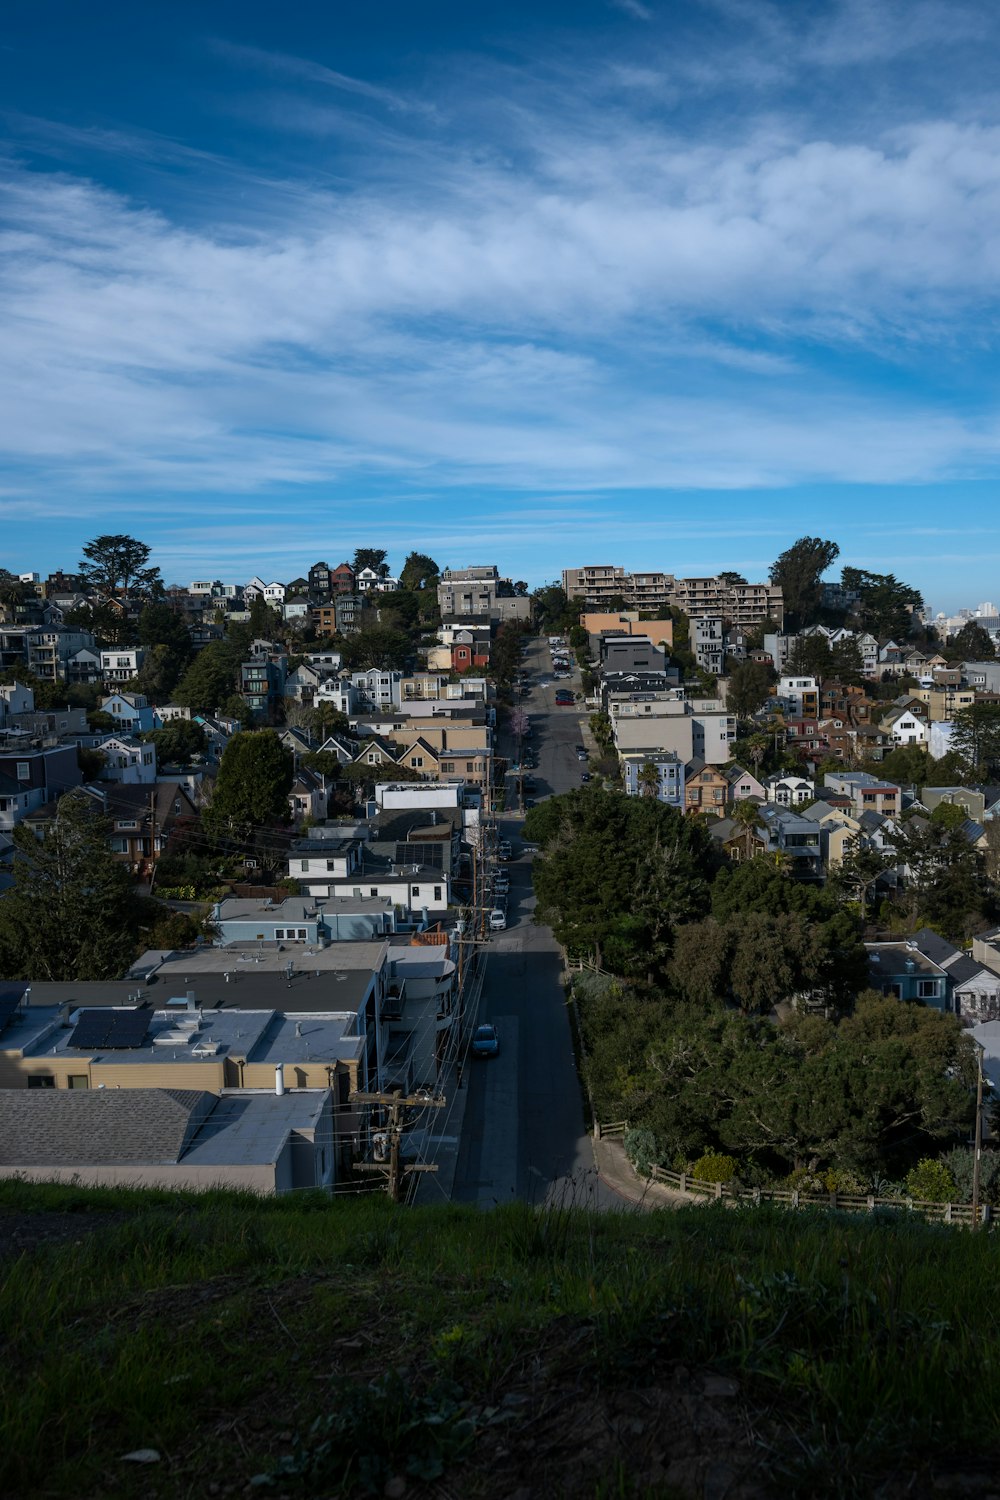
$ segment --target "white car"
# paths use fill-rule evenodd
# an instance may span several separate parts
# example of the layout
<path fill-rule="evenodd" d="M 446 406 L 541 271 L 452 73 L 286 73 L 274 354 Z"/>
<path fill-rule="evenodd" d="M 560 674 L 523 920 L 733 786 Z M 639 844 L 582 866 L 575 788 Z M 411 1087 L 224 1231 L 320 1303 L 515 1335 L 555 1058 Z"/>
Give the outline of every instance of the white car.
<path fill-rule="evenodd" d="M 507 925 L 505 912 L 501 908 L 497 908 L 491 911 L 489 919 L 489 926 L 492 931 L 500 931 L 505 930 Z"/>

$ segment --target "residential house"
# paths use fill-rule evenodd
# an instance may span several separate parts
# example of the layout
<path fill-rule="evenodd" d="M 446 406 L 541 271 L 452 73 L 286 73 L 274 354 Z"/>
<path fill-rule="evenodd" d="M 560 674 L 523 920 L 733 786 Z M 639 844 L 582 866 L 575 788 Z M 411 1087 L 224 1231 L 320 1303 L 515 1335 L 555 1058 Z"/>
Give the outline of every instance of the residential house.
<path fill-rule="evenodd" d="M 288 863 L 288 874 L 311 896 L 366 896 L 391 899 L 403 919 L 423 925 L 444 915 L 450 903 L 450 877 L 447 871 L 435 866 L 416 863 L 398 866 L 392 857 L 373 850 L 360 839 L 339 840 L 311 837 L 294 841 Z"/>
<path fill-rule="evenodd" d="M 947 974 L 951 1003 L 947 1006 L 968 1025 L 1000 1019 L 1000 975 L 950 943 L 932 930 L 925 928 L 917 933 L 914 940 L 922 953 L 937 963 Z"/>
<path fill-rule="evenodd" d="M 915 940 L 902 942 L 866 943 L 869 960 L 869 984 L 873 988 L 904 1001 L 918 1001 L 944 1013 L 953 1008 L 948 974 L 941 964 L 921 952 Z"/>
<path fill-rule="evenodd" d="M 717 765 L 707 765 L 702 759 L 695 757 L 687 764 L 684 779 L 684 809 L 688 814 L 708 813 L 722 814 L 728 801 L 729 785 L 727 778 Z"/>
<path fill-rule="evenodd" d="M 697 617 L 691 621 L 691 647 L 696 663 L 705 671 L 720 677 L 724 669 L 726 649 L 725 642 L 725 623 L 722 615 L 706 615 Z"/>
<path fill-rule="evenodd" d="M 149 732 L 159 727 L 156 722 L 156 711 L 149 703 L 147 697 L 138 693 L 124 694 L 119 691 L 101 698 L 100 710 L 114 718 L 116 730 L 129 734 L 135 734 Z"/>
<path fill-rule="evenodd" d="M 803 880 L 821 880 L 823 875 L 820 834 L 816 823 L 800 813 L 771 804 L 765 804 L 760 809 L 760 826 L 765 840 L 764 852 L 787 861 L 789 872 L 795 878 Z"/>
<path fill-rule="evenodd" d="M 0 826 L 11 829 L 49 801 L 53 801 L 64 792 L 82 785 L 83 778 L 80 770 L 75 746 L 57 746 L 45 748 L 30 747 L 12 748 L 0 743 L 0 776 L 4 790 L 0 796 Z"/>
<path fill-rule="evenodd" d="M 762 802 L 767 800 L 764 785 L 755 775 L 737 764 L 723 768 L 723 773 L 729 785 L 728 800 L 733 803 L 750 799 L 754 799 Z"/>
<path fill-rule="evenodd" d="M 145 657 L 145 649 L 139 646 L 133 647 L 118 647 L 100 652 L 102 678 L 106 684 L 125 683 L 135 679 L 138 675 Z"/>
<path fill-rule="evenodd" d="M 779 677 L 776 692 L 777 701 L 783 711 L 796 718 L 818 719 L 820 706 L 820 690 L 819 685 L 814 677 L 795 674 L 786 674 Z"/>
<path fill-rule="evenodd" d="M 929 722 L 926 717 L 927 710 L 925 705 L 914 699 L 908 699 L 892 704 L 880 721 L 880 727 L 890 734 L 895 747 L 914 745 L 927 746 L 930 736 Z"/>
<path fill-rule="evenodd" d="M 959 786 L 938 787 L 926 786 L 920 792 L 920 801 L 930 814 L 940 805 L 949 805 L 961 807 L 965 812 L 967 817 L 980 823 L 984 821 L 986 809 L 986 795 L 982 789 Z"/>
<path fill-rule="evenodd" d="M 299 767 L 289 794 L 289 807 L 293 823 L 299 826 L 306 818 L 312 822 L 327 816 L 328 793 L 324 777 L 307 767 Z"/>
<path fill-rule="evenodd" d="M 682 811 L 685 805 L 685 766 L 678 756 L 671 753 L 654 753 L 647 755 L 622 755 L 621 762 L 624 790 L 628 796 L 646 796 L 655 795 L 657 800 Z M 647 767 L 652 767 L 656 775 L 655 788 L 648 775 Z"/>
<path fill-rule="evenodd" d="M 99 781 L 116 782 L 123 784 L 148 786 L 155 783 L 157 778 L 156 748 L 152 742 L 141 742 L 127 735 L 108 734 L 94 737 L 93 744 L 105 757 L 99 776 Z"/>
<path fill-rule="evenodd" d="M 815 783 L 805 778 L 792 775 L 775 775 L 766 779 L 764 785 L 767 801 L 781 807 L 790 807 L 797 808 L 815 799 Z"/>
<path fill-rule="evenodd" d="M 240 693 L 255 721 L 271 722 L 275 716 L 284 695 L 286 657 L 281 656 L 274 658 L 256 656 L 241 665 Z"/>
<path fill-rule="evenodd" d="M 892 782 L 882 781 L 870 773 L 858 771 L 826 772 L 823 784 L 828 788 L 850 797 L 854 812 L 874 811 L 887 816 L 899 816 L 902 803 L 902 792 L 900 787 Z"/>

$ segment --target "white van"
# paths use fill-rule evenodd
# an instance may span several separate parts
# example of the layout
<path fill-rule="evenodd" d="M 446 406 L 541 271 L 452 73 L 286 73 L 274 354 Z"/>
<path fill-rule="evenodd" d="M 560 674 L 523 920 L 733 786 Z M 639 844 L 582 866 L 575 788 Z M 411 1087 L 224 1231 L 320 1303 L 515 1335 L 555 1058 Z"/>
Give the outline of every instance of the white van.
<path fill-rule="evenodd" d="M 506 929 L 506 916 L 504 910 L 497 908 L 490 913 L 489 922 L 490 929 L 496 931 L 501 931 Z"/>

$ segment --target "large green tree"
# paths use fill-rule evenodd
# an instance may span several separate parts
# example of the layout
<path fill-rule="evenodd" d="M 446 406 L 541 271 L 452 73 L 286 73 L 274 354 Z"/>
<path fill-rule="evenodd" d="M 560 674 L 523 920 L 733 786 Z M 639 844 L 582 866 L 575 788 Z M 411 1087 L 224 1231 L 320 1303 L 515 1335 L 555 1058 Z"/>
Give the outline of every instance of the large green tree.
<path fill-rule="evenodd" d="M 413 648 L 409 637 L 405 632 L 390 626 L 375 623 L 346 638 L 341 648 L 343 663 L 348 669 L 363 670 L 374 668 L 384 670 L 405 669 Z"/>
<path fill-rule="evenodd" d="M 993 779 L 1000 775 L 1000 703 L 979 701 L 957 712 L 954 718 L 951 747 L 963 760 L 974 777 L 983 780 Z"/>
<path fill-rule="evenodd" d="M 991 661 L 995 659 L 996 653 L 993 638 L 976 620 L 968 620 L 957 633 L 946 642 L 945 650 L 950 659 L 957 661 Z"/>
<path fill-rule="evenodd" d="M 726 696 L 726 707 L 739 718 L 748 718 L 764 706 L 768 699 L 771 687 L 776 679 L 776 673 L 770 664 L 753 660 L 748 660 L 737 664 L 729 675 Z"/>
<path fill-rule="evenodd" d="M 904 638 L 912 632 L 914 624 L 914 610 L 922 606 L 922 598 L 920 592 L 891 574 L 882 575 L 867 570 L 845 567 L 842 571 L 842 586 L 860 592 L 860 601 L 854 610 L 854 616 L 862 628 L 882 640 Z"/>
<path fill-rule="evenodd" d="M 111 980 L 121 978 L 136 953 L 134 936 L 137 911 L 132 885 L 126 868 L 114 859 L 109 846 L 110 823 L 99 814 L 90 798 L 70 791 L 59 800 L 55 817 L 41 842 L 23 825 L 14 830 L 13 884 L 0 901 L 0 975 L 39 981 Z"/>
<path fill-rule="evenodd" d="M 288 797 L 294 778 L 294 757 L 273 730 L 240 731 L 230 739 L 222 756 L 211 802 L 204 815 L 204 821 L 214 832 L 245 840 L 256 830 L 273 823 L 288 821 Z"/>
<path fill-rule="evenodd" d="M 770 581 L 782 588 L 786 628 L 798 629 L 815 622 L 820 612 L 822 593 L 821 579 L 823 574 L 839 556 L 839 546 L 834 542 L 815 537 L 802 537 L 778 557 L 770 569 Z"/>
<path fill-rule="evenodd" d="M 400 588 L 410 590 L 418 590 L 435 586 L 440 572 L 438 565 L 428 555 L 413 551 L 406 557 L 400 576 Z"/>
<path fill-rule="evenodd" d="M 352 569 L 355 575 L 368 568 L 384 575 L 388 570 L 386 563 L 387 553 L 386 549 L 382 549 L 367 547 L 356 548 L 352 565 Z"/>
<path fill-rule="evenodd" d="M 173 694 L 174 701 L 199 713 L 216 713 L 234 692 L 236 681 L 233 654 L 225 642 L 213 642 L 198 652 L 184 673 Z"/>
<path fill-rule="evenodd" d="M 541 817 L 529 814 L 525 835 L 544 842 L 544 851 L 533 868 L 540 915 L 551 925 L 560 941 L 573 952 L 592 955 L 613 972 L 651 975 L 662 971 L 668 960 L 677 924 L 700 917 L 707 909 L 714 858 L 709 836 L 698 820 L 689 819 L 655 799 L 625 798 L 613 790 L 587 789 L 549 800 Z"/>
<path fill-rule="evenodd" d="M 88 589 L 113 596 L 136 594 L 156 595 L 162 593 L 163 585 L 158 568 L 149 566 L 151 547 L 125 534 L 105 534 L 97 537 L 84 546 L 79 571 Z"/>

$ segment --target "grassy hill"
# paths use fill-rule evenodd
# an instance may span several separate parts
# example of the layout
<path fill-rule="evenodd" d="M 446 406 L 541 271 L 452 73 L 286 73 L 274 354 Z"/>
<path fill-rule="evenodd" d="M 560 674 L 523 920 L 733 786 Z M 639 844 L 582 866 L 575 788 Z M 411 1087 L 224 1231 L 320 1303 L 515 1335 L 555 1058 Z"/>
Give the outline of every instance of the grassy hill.
<path fill-rule="evenodd" d="M 988 1495 L 1000 1489 L 997 1238 L 907 1221 L 710 1206 L 665 1213 L 589 1214 L 571 1207 L 537 1212 L 517 1203 L 489 1214 L 457 1208 L 394 1209 L 383 1197 L 259 1199 L 97 1191 L 0 1184 L 3 1420 L 0 1490 L 5 1496 L 426 1495 L 456 1497 L 752 1497 L 770 1495 Z"/>

